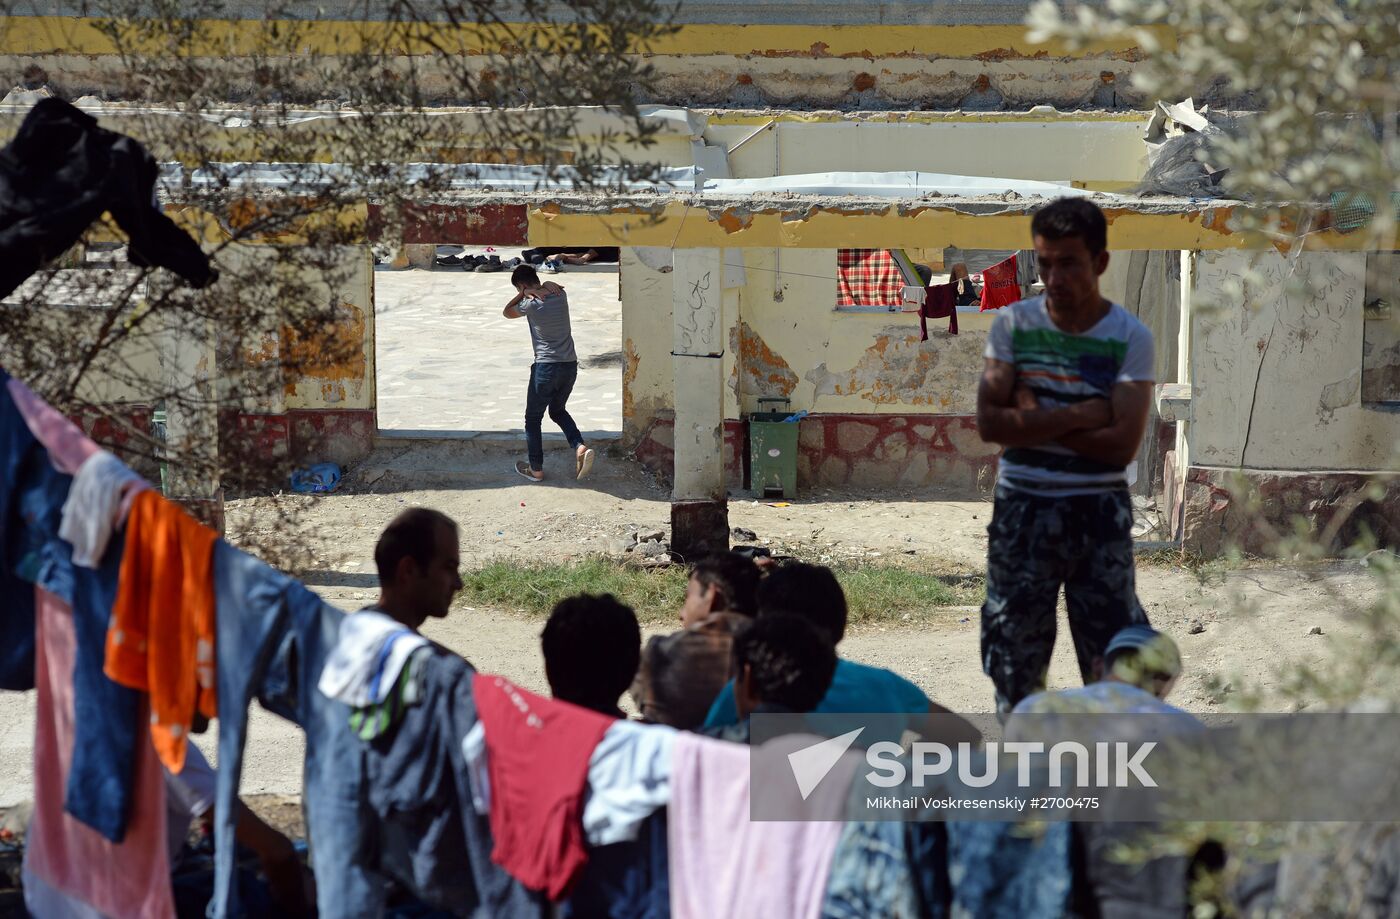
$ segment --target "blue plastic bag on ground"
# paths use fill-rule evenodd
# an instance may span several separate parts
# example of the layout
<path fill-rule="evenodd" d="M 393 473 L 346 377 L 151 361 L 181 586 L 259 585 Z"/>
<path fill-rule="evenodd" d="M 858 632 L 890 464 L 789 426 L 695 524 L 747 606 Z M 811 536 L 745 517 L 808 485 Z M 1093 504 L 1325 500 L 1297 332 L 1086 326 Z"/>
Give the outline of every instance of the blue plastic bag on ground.
<path fill-rule="evenodd" d="M 342 477 L 341 469 L 337 464 L 328 462 L 314 465 L 308 468 L 294 471 L 290 478 L 291 489 L 295 492 L 305 494 L 322 494 L 334 491 L 338 486 Z"/>

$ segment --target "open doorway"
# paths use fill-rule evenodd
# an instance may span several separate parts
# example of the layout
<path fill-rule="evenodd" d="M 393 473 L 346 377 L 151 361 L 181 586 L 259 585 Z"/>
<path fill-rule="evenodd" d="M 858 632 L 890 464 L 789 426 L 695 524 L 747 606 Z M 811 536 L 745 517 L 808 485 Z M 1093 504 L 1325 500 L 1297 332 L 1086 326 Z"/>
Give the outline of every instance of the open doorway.
<path fill-rule="evenodd" d="M 490 434 L 524 436 L 524 410 L 533 354 L 528 323 L 503 317 L 502 310 L 515 293 L 510 280 L 513 267 L 539 252 L 513 247 L 436 246 L 430 262 L 400 269 L 384 264 L 376 266 L 374 298 L 376 317 L 376 379 L 380 436 L 400 438 L 449 437 Z M 615 248 L 582 265 L 579 258 L 567 259 L 556 274 L 539 265 L 540 278 L 560 284 L 568 293 L 570 324 L 580 367 L 568 408 L 587 440 L 615 439 L 622 427 L 622 341 L 617 252 Z M 546 419 L 545 437 L 560 436 Z"/>

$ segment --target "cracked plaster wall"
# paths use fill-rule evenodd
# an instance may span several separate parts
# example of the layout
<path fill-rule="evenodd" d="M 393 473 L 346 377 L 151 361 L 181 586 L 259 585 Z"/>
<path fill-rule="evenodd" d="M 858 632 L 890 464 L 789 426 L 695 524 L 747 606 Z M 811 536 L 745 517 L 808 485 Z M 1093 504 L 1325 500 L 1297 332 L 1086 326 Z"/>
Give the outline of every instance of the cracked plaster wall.
<path fill-rule="evenodd" d="M 1331 252 L 1303 253 L 1297 260 L 1296 279 L 1308 285 L 1302 290 L 1288 284 L 1288 258 L 1271 251 L 1255 253 L 1221 251 L 1198 253 L 1192 291 L 1191 354 L 1192 421 L 1188 427 L 1192 465 L 1284 470 L 1400 470 L 1400 412 L 1362 402 L 1360 382 L 1363 348 L 1363 300 L 1366 254 Z M 1240 278 L 1252 266 L 1263 278 L 1239 288 Z"/>
<path fill-rule="evenodd" d="M 920 343 L 918 317 L 911 313 L 856 314 L 835 312 L 835 253 L 831 250 L 744 250 L 745 280 L 736 297 L 725 297 L 727 328 L 725 418 L 734 419 L 759 408 L 760 397 L 788 397 L 793 411 L 840 414 L 972 414 L 989 316 L 961 315 L 962 335 L 948 336 L 942 323 L 931 323 L 930 341 Z M 622 268 L 623 332 L 625 353 L 624 426 L 631 439 L 641 435 L 654 418 L 669 413 L 672 405 L 670 275 L 643 265 L 632 250 L 624 249 Z"/>

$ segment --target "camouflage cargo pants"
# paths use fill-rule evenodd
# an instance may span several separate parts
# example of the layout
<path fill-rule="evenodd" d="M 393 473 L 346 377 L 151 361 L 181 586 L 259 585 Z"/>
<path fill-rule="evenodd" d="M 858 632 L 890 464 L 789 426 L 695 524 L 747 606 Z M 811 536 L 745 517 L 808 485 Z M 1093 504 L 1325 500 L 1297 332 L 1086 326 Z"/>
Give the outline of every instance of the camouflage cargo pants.
<path fill-rule="evenodd" d="M 1148 622 L 1136 595 L 1131 533 L 1132 517 L 1130 497 L 1126 491 L 1063 497 L 1037 496 L 1000 485 L 996 489 L 994 511 L 988 534 L 987 595 L 981 614 L 981 647 L 984 671 L 994 682 L 998 712 L 1006 713 L 1027 696 L 1044 688 L 1056 636 L 1056 606 L 1060 586 L 1064 586 L 1070 629 L 1083 682 L 1094 680 L 1094 666 L 1112 636 L 1126 625 Z"/>

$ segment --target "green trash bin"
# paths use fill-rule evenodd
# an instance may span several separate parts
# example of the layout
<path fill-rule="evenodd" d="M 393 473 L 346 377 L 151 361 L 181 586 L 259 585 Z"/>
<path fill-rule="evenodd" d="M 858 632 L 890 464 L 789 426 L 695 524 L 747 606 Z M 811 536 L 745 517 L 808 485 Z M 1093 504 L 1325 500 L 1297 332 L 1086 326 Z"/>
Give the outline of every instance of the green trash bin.
<path fill-rule="evenodd" d="M 753 492 L 766 499 L 776 498 L 793 499 L 797 493 L 797 471 L 798 423 L 785 421 L 791 414 L 788 399 L 766 398 L 758 400 L 760 411 L 748 414 L 750 454 L 750 479 Z M 765 404 L 780 403 L 782 411 L 764 410 Z"/>

